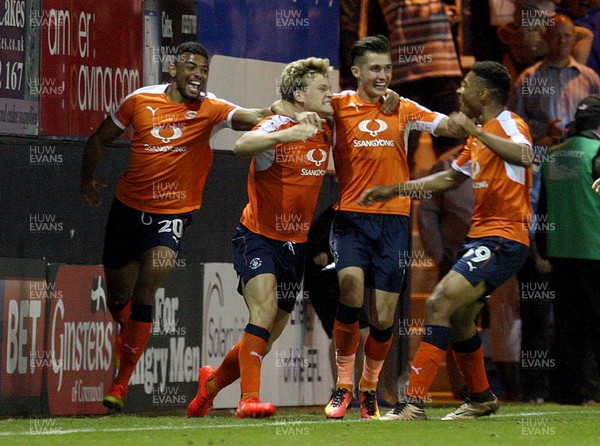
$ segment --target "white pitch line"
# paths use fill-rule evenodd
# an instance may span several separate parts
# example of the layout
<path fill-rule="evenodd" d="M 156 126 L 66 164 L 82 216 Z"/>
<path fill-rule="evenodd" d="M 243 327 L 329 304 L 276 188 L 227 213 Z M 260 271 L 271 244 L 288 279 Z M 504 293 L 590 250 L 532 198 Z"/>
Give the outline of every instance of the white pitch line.
<path fill-rule="evenodd" d="M 48 429 L 47 433 L 39 433 L 28 431 L 0 432 L 0 437 L 20 436 L 62 435 L 85 433 L 97 433 L 149 431 L 201 429 L 223 429 L 260 427 L 295 426 L 320 424 L 343 423 L 368 423 L 373 421 L 361 419 L 350 419 L 346 420 L 296 421 L 292 420 L 282 421 L 275 420 L 270 423 L 259 423 L 234 425 L 230 424 L 212 425 L 204 426 L 200 424 L 194 425 L 168 426 L 154 426 L 122 428 L 101 428 L 97 429 L 93 428 L 73 429 L 63 430 L 59 428 L 55 431 L 48 427 L 40 426 L 41 430 Z M 491 418 L 526 417 L 580 413 L 600 413 L 600 409 L 596 410 L 537 412 L 513 413 L 503 413 L 491 416 Z M 434 419 L 429 421 L 440 421 Z"/>

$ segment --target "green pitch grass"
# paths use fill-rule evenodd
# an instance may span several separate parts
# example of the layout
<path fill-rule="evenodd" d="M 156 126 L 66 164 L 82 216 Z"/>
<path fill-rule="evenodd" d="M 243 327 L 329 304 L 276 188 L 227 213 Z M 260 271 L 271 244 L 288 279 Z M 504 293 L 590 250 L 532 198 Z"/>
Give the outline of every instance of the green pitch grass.
<path fill-rule="evenodd" d="M 54 445 L 85 446 L 106 445 L 116 446 L 129 445 L 158 445 L 162 446 L 181 445 L 237 445 L 250 446 L 311 445 L 343 446 L 350 445 L 373 446 L 402 445 L 451 446 L 517 445 L 570 446 L 600 445 L 600 406 L 576 406 L 504 404 L 496 415 L 471 421 L 437 421 L 456 406 L 427 408 L 429 421 L 411 422 L 360 420 L 357 409 L 351 409 L 344 420 L 336 421 L 326 420 L 322 413 L 322 407 L 299 410 L 282 408 L 277 416 L 263 420 L 236 420 L 229 411 L 219 411 L 203 419 L 189 419 L 184 416 L 145 416 L 119 415 L 91 417 L 71 417 L 0 420 L 0 445 Z"/>

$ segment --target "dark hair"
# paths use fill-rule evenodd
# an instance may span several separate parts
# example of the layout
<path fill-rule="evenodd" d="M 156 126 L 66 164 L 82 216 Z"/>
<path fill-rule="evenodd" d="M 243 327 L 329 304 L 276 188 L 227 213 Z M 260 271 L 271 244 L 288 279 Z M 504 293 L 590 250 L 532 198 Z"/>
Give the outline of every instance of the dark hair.
<path fill-rule="evenodd" d="M 495 61 L 482 61 L 474 63 L 471 69 L 474 73 L 478 80 L 483 86 L 491 91 L 492 97 L 500 102 L 504 105 L 507 101 L 511 86 L 512 81 L 509 72 L 505 66 Z"/>
<path fill-rule="evenodd" d="M 357 65 L 365 61 L 363 60 L 359 60 L 364 58 L 365 54 L 369 52 L 377 54 L 391 53 L 391 47 L 388 38 L 381 34 L 374 36 L 367 36 L 355 42 L 352 47 L 350 52 L 352 63 L 352 65 Z"/>
<path fill-rule="evenodd" d="M 183 43 L 178 46 L 176 50 L 175 57 L 176 61 L 179 61 L 179 57 L 184 53 L 197 54 L 203 56 L 207 59 L 209 59 L 209 55 L 207 50 L 204 46 L 197 42 L 192 41 L 188 41 Z"/>
<path fill-rule="evenodd" d="M 574 125 L 575 131 L 578 132 L 597 129 L 600 124 L 600 95 L 596 94 L 589 96 L 582 101 L 580 103 L 577 108 Z"/>

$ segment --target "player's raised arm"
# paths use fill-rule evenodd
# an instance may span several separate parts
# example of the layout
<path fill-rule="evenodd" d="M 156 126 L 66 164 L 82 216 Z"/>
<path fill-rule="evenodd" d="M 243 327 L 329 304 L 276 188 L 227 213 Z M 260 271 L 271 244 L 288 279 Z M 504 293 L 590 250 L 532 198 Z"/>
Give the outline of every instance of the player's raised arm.
<path fill-rule="evenodd" d="M 80 187 L 84 201 L 94 206 L 99 206 L 102 201 L 100 189 L 107 186 L 95 177 L 95 171 L 103 155 L 105 146 L 115 140 L 119 135 L 123 133 L 123 129 L 116 125 L 111 116 L 108 116 L 96 131 L 87 141 L 84 150 L 82 163 Z"/>
<path fill-rule="evenodd" d="M 401 195 L 410 197 L 416 193 L 435 193 L 457 188 L 469 177 L 463 173 L 458 171 L 453 168 L 450 168 L 445 171 L 433 174 L 420 179 L 389 186 L 375 186 L 364 191 L 359 199 L 359 204 L 363 206 L 370 206 L 377 202 L 387 201 Z"/>
<path fill-rule="evenodd" d="M 475 137 L 482 142 L 502 159 L 507 162 L 514 165 L 526 167 L 530 165 L 533 160 L 533 153 L 530 145 L 527 143 L 516 142 L 512 140 L 498 136 L 484 130 L 478 126 L 462 112 L 451 114 L 450 120 L 464 130 L 467 134 Z"/>
<path fill-rule="evenodd" d="M 316 134 L 318 129 L 315 125 L 301 123 L 292 127 L 269 133 L 258 131 L 248 132 L 238 139 L 234 148 L 234 153 L 239 156 L 255 156 L 281 143 L 285 144 L 297 141 L 305 141 Z"/>

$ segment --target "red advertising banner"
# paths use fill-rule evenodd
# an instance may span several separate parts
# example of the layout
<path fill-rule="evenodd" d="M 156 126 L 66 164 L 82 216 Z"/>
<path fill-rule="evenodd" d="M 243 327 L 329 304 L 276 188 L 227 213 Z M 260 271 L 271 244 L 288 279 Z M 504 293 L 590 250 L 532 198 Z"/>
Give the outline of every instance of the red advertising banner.
<path fill-rule="evenodd" d="M 2 358 L 0 378 L 0 397 L 41 397 L 44 363 L 46 359 L 44 355 L 44 332 L 46 313 L 46 302 L 51 292 L 43 279 L 8 278 L 1 281 L 4 285 L 4 292 L 2 322 Z"/>
<path fill-rule="evenodd" d="M 47 368 L 47 390 L 50 415 L 85 414 L 98 414 L 107 412 L 101 402 L 111 382 L 113 369 L 113 353 L 112 348 L 116 334 L 117 328 L 106 306 L 106 295 L 104 274 L 102 266 L 74 266 L 60 265 L 55 280 L 55 289 L 63 298 L 51 300 L 46 332 L 48 352 L 53 361 L 51 366 Z"/>
<path fill-rule="evenodd" d="M 88 137 L 106 116 L 115 110 L 124 97 L 142 85 L 143 65 L 143 2 L 133 2 L 126 0 L 113 0 L 102 2 L 92 2 L 84 0 L 73 0 L 66 2 L 59 0 L 44 0 L 42 12 L 41 53 L 41 67 L 39 81 L 41 118 L 40 135 Z M 59 85 L 65 88 L 51 88 Z"/>

